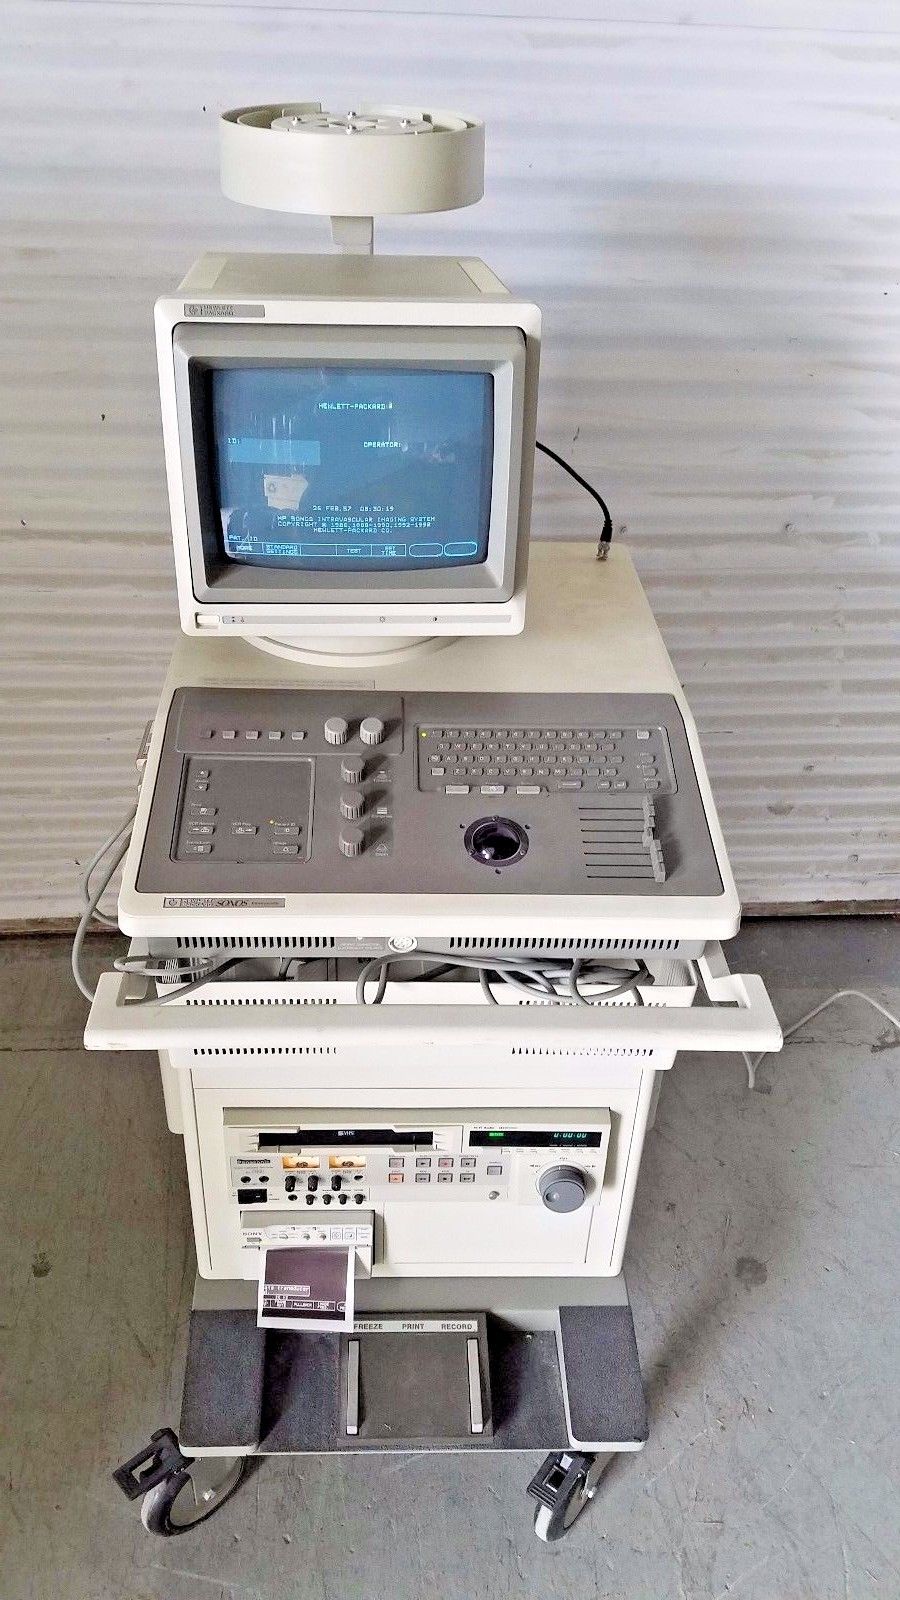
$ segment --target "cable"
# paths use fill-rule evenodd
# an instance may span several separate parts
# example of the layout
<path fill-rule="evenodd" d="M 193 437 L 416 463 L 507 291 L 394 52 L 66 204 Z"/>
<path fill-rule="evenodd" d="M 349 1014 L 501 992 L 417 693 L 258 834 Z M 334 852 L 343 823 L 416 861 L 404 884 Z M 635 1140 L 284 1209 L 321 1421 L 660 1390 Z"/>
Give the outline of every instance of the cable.
<path fill-rule="evenodd" d="M 222 976 L 227 972 L 253 958 L 242 956 L 227 958 L 210 963 L 210 958 L 206 958 L 205 970 L 196 972 L 198 957 L 155 958 L 143 956 L 125 956 L 114 960 L 114 968 L 121 973 L 143 977 L 151 982 L 159 980 L 166 981 L 184 972 L 195 972 L 184 983 L 161 994 L 156 993 L 127 1001 L 127 1005 L 167 1004 Z"/>
<path fill-rule="evenodd" d="M 81 881 L 81 897 L 83 906 L 89 905 L 91 900 L 90 881 L 100 862 L 119 841 L 126 832 L 130 835 L 136 813 L 136 807 L 133 807 L 118 829 L 104 842 L 94 855 L 83 873 Z M 93 912 L 93 919 L 111 928 L 119 928 L 117 919 L 100 910 L 96 903 Z"/>
<path fill-rule="evenodd" d="M 569 979 L 569 991 L 572 998 L 578 1003 L 588 1005 L 601 1003 L 628 993 L 633 993 L 636 1004 L 643 1006 L 644 1002 L 638 987 L 638 982 L 653 983 L 653 977 L 644 968 L 645 976 L 638 972 L 611 990 L 606 991 L 601 997 L 590 999 L 581 993 L 579 986 L 581 971 L 586 964 L 583 959 L 576 959 L 572 963 Z"/>
<path fill-rule="evenodd" d="M 476 972 L 485 998 L 491 1005 L 498 1003 L 493 987 L 494 983 L 503 983 L 532 999 L 561 1003 L 601 1004 L 606 1000 L 633 992 L 638 1002 L 637 985 L 653 983 L 652 976 L 642 961 L 634 963 L 631 970 L 582 959 L 577 962 L 564 958 L 545 961 L 536 956 L 455 957 L 450 966 Z M 385 996 L 391 967 L 396 963 L 437 961 L 441 966 L 447 966 L 443 952 L 419 949 L 405 954 L 383 953 L 370 959 L 361 969 L 356 979 L 356 999 L 359 1004 L 380 1004 Z M 585 996 L 578 987 L 581 979 L 594 983 L 613 984 L 612 988 L 594 997 Z M 371 1000 L 366 997 L 366 985 L 373 979 L 377 979 L 375 993 Z"/>
<path fill-rule="evenodd" d="M 846 998 L 858 998 L 876 1010 L 900 1031 L 900 1019 L 879 1002 L 863 992 L 855 989 L 838 990 L 783 1031 L 783 1038 L 785 1042 L 800 1030 L 803 1026 L 837 1001 Z M 741 1051 L 747 1069 L 749 1090 L 753 1090 L 755 1086 L 756 1070 L 762 1061 L 772 1051 L 764 1051 L 752 1058 L 749 1053 Z"/>
<path fill-rule="evenodd" d="M 127 836 L 114 851 L 110 862 L 106 868 L 99 887 L 88 895 L 88 899 L 79 921 L 73 942 L 71 953 L 71 965 L 75 982 L 85 998 L 92 1002 L 97 988 L 91 988 L 81 972 L 81 957 L 84 940 L 89 926 L 96 913 L 98 903 L 127 851 L 129 840 Z M 95 870 L 92 863 L 91 871 Z"/>
<path fill-rule="evenodd" d="M 598 550 L 598 559 L 605 559 L 612 540 L 613 530 L 612 518 L 607 504 L 601 493 L 563 457 L 550 447 L 536 439 L 535 448 L 554 461 L 580 485 L 598 504 L 603 514 L 603 523 L 599 539 Z"/>

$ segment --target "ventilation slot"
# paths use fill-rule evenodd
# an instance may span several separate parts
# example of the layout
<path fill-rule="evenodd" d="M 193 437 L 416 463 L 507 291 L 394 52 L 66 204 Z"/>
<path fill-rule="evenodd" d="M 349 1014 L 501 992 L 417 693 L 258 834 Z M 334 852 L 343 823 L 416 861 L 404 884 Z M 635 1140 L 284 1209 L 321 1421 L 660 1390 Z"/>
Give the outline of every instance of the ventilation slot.
<path fill-rule="evenodd" d="M 619 1047 L 592 1046 L 588 1047 L 512 1046 L 509 1051 L 512 1056 L 523 1057 L 547 1057 L 636 1058 L 650 1058 L 655 1053 L 652 1047 L 625 1046 Z"/>
<path fill-rule="evenodd" d="M 335 1056 L 338 1052 L 335 1046 L 300 1046 L 282 1046 L 264 1047 L 242 1046 L 196 1047 L 190 1052 L 193 1058 L 227 1057 L 280 1058 L 303 1056 Z"/>
<path fill-rule="evenodd" d="M 185 997 L 185 1006 L 227 1006 L 250 1007 L 281 1005 L 282 1006 L 333 1006 L 338 1004 L 337 998 L 320 996 L 298 998 L 292 995 L 274 995 L 261 994 L 252 996 L 230 995 L 224 993 L 220 995 L 210 994 L 200 994 Z"/>
<path fill-rule="evenodd" d="M 645 796 L 639 800 L 614 804 L 597 804 L 578 806 L 583 854 L 588 880 L 647 880 L 664 883 L 666 875 L 661 846 L 656 834 L 655 810 L 652 800 Z"/>
<path fill-rule="evenodd" d="M 569 954 L 573 952 L 594 953 L 635 953 L 672 952 L 680 946 L 677 939 L 610 938 L 604 939 L 555 937 L 545 938 L 466 936 L 450 938 L 446 941 L 449 951 L 469 952 L 488 951 L 510 951 Z"/>
<path fill-rule="evenodd" d="M 280 952 L 299 954 L 315 952 L 323 954 L 334 950 L 336 940 L 329 936 L 302 938 L 275 936 L 179 936 L 174 941 L 177 950 L 205 953 L 212 951 L 250 951 L 260 954 Z"/>

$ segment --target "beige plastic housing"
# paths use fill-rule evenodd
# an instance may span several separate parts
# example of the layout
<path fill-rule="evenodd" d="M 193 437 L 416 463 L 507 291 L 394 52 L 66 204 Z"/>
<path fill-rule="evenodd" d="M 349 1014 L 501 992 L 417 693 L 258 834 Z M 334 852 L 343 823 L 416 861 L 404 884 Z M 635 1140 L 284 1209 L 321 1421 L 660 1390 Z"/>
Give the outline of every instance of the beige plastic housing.
<path fill-rule="evenodd" d="M 454 112 L 389 105 L 361 107 L 348 113 L 329 113 L 317 102 L 246 107 L 224 112 L 220 122 L 221 184 L 225 196 L 241 203 L 272 210 L 354 219 L 451 210 L 471 204 L 482 198 L 484 185 L 484 124 Z"/>

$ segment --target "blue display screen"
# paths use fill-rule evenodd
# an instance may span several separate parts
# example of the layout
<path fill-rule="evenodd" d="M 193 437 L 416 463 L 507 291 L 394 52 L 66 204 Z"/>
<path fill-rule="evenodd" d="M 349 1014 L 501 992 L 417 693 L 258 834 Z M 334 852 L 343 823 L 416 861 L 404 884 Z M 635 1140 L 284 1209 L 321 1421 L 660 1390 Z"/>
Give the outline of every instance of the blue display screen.
<path fill-rule="evenodd" d="M 221 520 L 223 553 L 229 560 L 270 566 L 328 571 L 439 568 L 484 563 L 487 553 L 493 449 L 493 379 L 489 373 L 364 366 L 310 366 L 213 369 L 208 376 L 212 422 L 212 492 Z"/>

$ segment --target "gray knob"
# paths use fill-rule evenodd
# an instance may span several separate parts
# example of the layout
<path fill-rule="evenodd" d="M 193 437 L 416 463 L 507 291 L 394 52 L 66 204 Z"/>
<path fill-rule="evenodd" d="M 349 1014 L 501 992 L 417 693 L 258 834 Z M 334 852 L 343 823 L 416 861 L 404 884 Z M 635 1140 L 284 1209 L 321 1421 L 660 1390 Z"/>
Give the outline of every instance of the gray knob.
<path fill-rule="evenodd" d="M 364 744 L 371 746 L 376 746 L 381 743 L 384 736 L 385 729 L 383 721 L 376 717 L 367 717 L 360 723 L 360 736 Z"/>
<path fill-rule="evenodd" d="M 342 782 L 352 785 L 357 785 L 363 780 L 365 773 L 365 761 L 361 756 L 347 755 L 341 759 L 341 776 Z"/>
<path fill-rule="evenodd" d="M 352 858 L 362 854 L 364 847 L 364 832 L 360 829 L 353 826 L 342 829 L 339 839 L 339 849 L 344 856 Z"/>
<path fill-rule="evenodd" d="M 349 724 L 345 718 L 338 716 L 328 717 L 324 724 L 324 734 L 326 742 L 332 745 L 343 745 L 347 740 L 349 733 Z"/>
<path fill-rule="evenodd" d="M 553 1212 L 566 1213 L 575 1211 L 584 1203 L 586 1195 L 586 1181 L 584 1175 L 579 1169 L 570 1166 L 560 1165 L 546 1170 L 540 1177 L 538 1186 L 544 1205 Z"/>
<path fill-rule="evenodd" d="M 347 787 L 342 790 L 340 797 L 340 810 L 343 817 L 349 820 L 356 820 L 363 814 L 365 802 L 364 795 L 360 789 L 353 787 Z"/>

